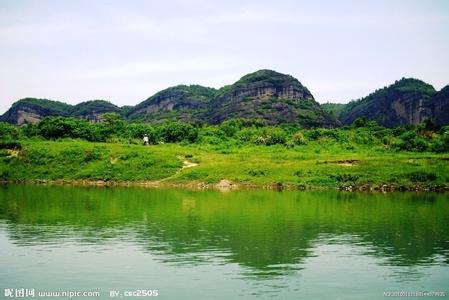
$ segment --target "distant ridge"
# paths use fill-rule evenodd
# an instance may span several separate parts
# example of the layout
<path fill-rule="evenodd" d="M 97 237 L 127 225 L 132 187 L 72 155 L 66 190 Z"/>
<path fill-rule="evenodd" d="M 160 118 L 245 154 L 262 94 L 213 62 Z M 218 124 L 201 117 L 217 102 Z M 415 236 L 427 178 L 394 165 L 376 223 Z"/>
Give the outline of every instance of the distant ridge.
<path fill-rule="evenodd" d="M 378 90 L 365 97 L 347 104 L 328 103 L 321 105 L 316 101 L 310 91 L 292 76 L 264 69 L 246 75 L 233 84 L 217 89 L 196 85 L 179 85 L 162 90 L 135 106 L 119 107 L 105 100 L 92 100 L 73 105 L 46 99 L 26 98 L 15 102 L 7 112 L 0 117 L 0 121 L 18 125 L 38 122 L 48 116 L 69 116 L 81 118 L 94 122 L 101 122 L 103 114 L 111 112 L 120 114 L 125 120 L 142 122 L 157 123 L 168 121 L 176 121 L 217 124 L 230 119 L 239 118 L 261 119 L 270 124 L 297 124 L 304 127 L 335 127 L 341 124 L 350 124 L 356 119 L 362 117 L 375 121 L 384 126 L 391 127 L 401 125 L 418 124 L 429 119 L 439 126 L 449 124 L 449 85 L 438 92 L 430 85 L 420 80 L 412 78 L 402 78 L 391 85 Z"/>
<path fill-rule="evenodd" d="M 437 93 L 433 86 L 417 79 L 411 78 L 403 78 L 388 86 L 378 90 L 365 97 L 347 104 L 341 105 L 329 103 L 321 106 L 337 117 L 342 124 L 350 124 L 358 118 L 363 117 L 376 122 L 386 127 L 392 127 L 400 125 L 414 125 L 419 124 L 428 119 L 438 125 L 444 125 L 449 124 L 449 86 L 447 86 Z"/>

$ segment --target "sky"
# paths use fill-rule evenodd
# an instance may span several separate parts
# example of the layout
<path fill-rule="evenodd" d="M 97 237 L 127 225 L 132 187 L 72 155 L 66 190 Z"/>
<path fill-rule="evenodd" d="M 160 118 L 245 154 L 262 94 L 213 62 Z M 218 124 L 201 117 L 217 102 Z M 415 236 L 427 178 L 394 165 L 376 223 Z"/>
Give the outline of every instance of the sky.
<path fill-rule="evenodd" d="M 0 114 L 6 111 L 13 102 L 26 97 L 45 98 L 74 104 L 92 99 L 106 99 L 117 105 L 135 105 L 161 90 L 179 84 L 198 84 L 218 88 L 236 81 L 245 74 L 261 69 L 271 69 L 294 76 L 311 91 L 318 102 L 345 102 L 362 97 L 403 77 L 415 77 L 430 83 L 438 90 L 449 83 L 449 1 L 425 0 L 328 1 L 260 0 L 252 1 L 238 0 L 222 1 L 188 0 L 141 1 L 87 0 L 70 1 L 50 0 L 29 1 L 19 0 L 0 0 Z"/>

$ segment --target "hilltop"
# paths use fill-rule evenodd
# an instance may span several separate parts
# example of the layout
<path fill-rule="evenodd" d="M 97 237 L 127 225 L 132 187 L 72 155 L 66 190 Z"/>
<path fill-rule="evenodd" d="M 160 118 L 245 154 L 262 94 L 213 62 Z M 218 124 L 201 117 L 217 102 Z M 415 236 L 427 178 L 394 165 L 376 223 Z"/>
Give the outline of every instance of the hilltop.
<path fill-rule="evenodd" d="M 129 106 L 120 108 L 109 102 L 102 100 L 87 101 L 74 106 L 57 101 L 30 98 L 19 100 L 2 116 L 0 120 L 18 125 L 38 122 L 48 116 L 72 116 L 89 120 L 95 122 L 101 121 L 101 115 L 110 112 L 118 113 L 127 120 L 154 123 L 158 123 L 170 120 L 175 120 L 192 123 L 208 123 L 215 124 L 234 118 L 260 119 L 269 124 L 296 124 L 306 127 L 334 127 L 338 125 L 337 120 L 324 110 L 320 106 L 308 89 L 292 76 L 269 70 L 261 70 L 245 75 L 235 83 L 216 90 L 212 88 L 196 85 L 180 85 L 168 88 L 157 93 L 135 106 Z"/>

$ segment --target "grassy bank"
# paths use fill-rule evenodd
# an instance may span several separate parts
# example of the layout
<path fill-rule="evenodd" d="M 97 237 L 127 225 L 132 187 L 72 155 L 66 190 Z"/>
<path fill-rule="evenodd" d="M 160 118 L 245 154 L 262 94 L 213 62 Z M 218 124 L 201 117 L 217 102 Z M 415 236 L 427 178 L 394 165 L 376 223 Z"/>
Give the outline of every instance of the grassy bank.
<path fill-rule="evenodd" d="M 44 140 L 22 141 L 19 147 L 10 147 L 1 150 L 0 167 L 0 180 L 24 182 L 43 181 L 102 182 L 119 184 L 138 183 L 180 185 L 212 186 L 224 180 L 240 186 L 285 186 L 303 188 L 327 188 L 356 189 L 360 188 L 431 189 L 443 190 L 449 187 L 449 153 L 388 151 L 383 145 L 359 144 L 346 147 L 339 142 L 326 139 L 319 139 L 305 144 L 287 147 L 283 145 L 225 144 L 197 143 L 162 144 L 145 146 L 128 143 L 99 143 L 75 140 L 48 141 Z"/>

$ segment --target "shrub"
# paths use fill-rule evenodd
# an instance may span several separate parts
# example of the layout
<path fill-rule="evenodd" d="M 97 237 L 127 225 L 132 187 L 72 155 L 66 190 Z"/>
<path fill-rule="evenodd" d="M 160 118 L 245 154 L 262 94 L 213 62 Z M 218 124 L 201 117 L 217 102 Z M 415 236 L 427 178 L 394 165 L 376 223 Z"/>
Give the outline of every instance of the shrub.
<path fill-rule="evenodd" d="M 57 117 L 47 117 L 40 122 L 37 126 L 40 135 L 47 139 L 53 139 L 69 137 L 72 138 L 79 138 L 84 139 L 90 141 L 99 141 L 104 139 L 104 132 L 102 132 L 95 126 L 91 124 L 85 120 L 73 118 Z"/>
<path fill-rule="evenodd" d="M 428 147 L 428 142 L 423 138 L 417 135 L 418 134 L 414 131 L 406 131 L 400 136 L 400 140 L 397 144 L 397 146 L 400 150 L 417 151 L 421 151 L 419 152 L 425 151 Z"/>
<path fill-rule="evenodd" d="M 145 134 L 148 136 L 149 142 L 151 144 L 157 144 L 158 140 L 157 136 L 156 131 L 152 126 L 144 124 L 138 123 L 134 123 L 136 124 L 128 124 L 125 131 L 123 135 L 123 137 L 128 138 L 135 138 L 142 139 Z"/>
<path fill-rule="evenodd" d="M 256 135 L 260 132 L 256 129 L 251 127 L 249 128 L 244 128 L 237 133 L 237 135 L 236 135 L 239 140 L 243 142 L 248 142 L 252 141 L 256 139 Z"/>
<path fill-rule="evenodd" d="M 254 177 L 265 176 L 268 174 L 268 171 L 264 169 L 252 169 L 248 171 L 248 174 Z"/>
<path fill-rule="evenodd" d="M 416 171 L 406 174 L 406 176 L 407 178 L 414 182 L 420 182 L 433 181 L 437 179 L 437 175 L 434 173 L 427 172 L 423 171 Z"/>
<path fill-rule="evenodd" d="M 17 127 L 8 123 L 2 122 L 0 122 L 0 139 L 5 140 L 14 140 L 19 138 L 19 131 Z"/>
<path fill-rule="evenodd" d="M 334 179 L 339 182 L 353 182 L 357 181 L 359 177 L 358 175 L 350 174 L 340 174 L 336 175 L 331 175 L 330 177 Z"/>
<path fill-rule="evenodd" d="M 165 142 L 173 143 L 177 142 L 186 141 L 193 143 L 198 140 L 198 129 L 194 127 L 190 124 L 186 124 L 178 122 L 171 122 L 163 124 L 158 127 L 157 126 L 158 136 Z"/>
<path fill-rule="evenodd" d="M 243 125 L 243 121 L 240 119 L 231 119 L 233 120 L 229 120 L 225 121 L 219 125 L 219 129 L 228 137 L 232 137 L 241 129 Z"/>
<path fill-rule="evenodd" d="M 292 142 L 296 145 L 303 145 L 307 144 L 307 141 L 303 133 L 301 132 L 296 132 L 292 137 Z"/>
<path fill-rule="evenodd" d="M 264 144 L 268 146 L 272 145 L 281 144 L 285 144 L 287 139 L 287 136 L 285 132 L 282 128 L 273 127 L 269 127 L 271 128 L 266 129 L 263 135 Z"/>
<path fill-rule="evenodd" d="M 22 149 L 22 146 L 20 142 L 16 141 L 0 141 L 0 149 L 7 149 L 14 150 L 12 149 L 18 150 Z"/>

